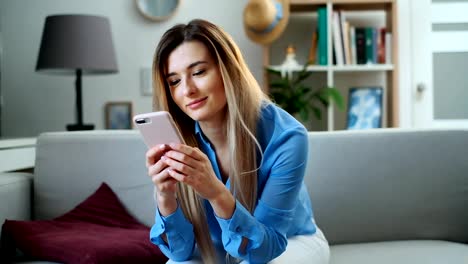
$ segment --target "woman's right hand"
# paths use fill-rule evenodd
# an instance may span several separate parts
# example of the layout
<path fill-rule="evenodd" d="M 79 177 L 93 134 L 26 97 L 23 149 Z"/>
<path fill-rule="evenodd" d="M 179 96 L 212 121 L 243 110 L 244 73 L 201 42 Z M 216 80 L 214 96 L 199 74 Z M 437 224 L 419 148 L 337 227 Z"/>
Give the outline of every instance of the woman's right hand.
<path fill-rule="evenodd" d="M 170 176 L 168 172 L 168 166 L 163 162 L 159 159 L 171 148 L 167 145 L 163 144 L 154 147 L 150 149 L 146 152 L 146 166 L 148 170 L 148 174 L 155 186 L 156 190 L 156 201 L 158 204 L 158 208 L 161 214 L 165 216 L 172 214 L 177 208 L 176 192 L 177 188 L 177 180 Z"/>

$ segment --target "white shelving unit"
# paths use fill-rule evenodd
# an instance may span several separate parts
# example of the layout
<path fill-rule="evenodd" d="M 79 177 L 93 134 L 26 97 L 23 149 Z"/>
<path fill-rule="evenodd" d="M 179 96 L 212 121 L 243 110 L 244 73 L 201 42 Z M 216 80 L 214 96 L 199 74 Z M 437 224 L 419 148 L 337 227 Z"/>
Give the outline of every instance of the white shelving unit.
<path fill-rule="evenodd" d="M 383 103 L 383 127 L 397 127 L 399 123 L 398 110 L 398 63 L 397 58 L 398 50 L 397 13 L 397 0 L 290 0 L 290 19 L 287 27 L 281 37 L 270 45 L 264 47 L 264 66 L 278 71 L 285 55 L 285 48 L 292 43 L 296 49 L 296 58 L 299 63 L 306 63 L 313 33 L 317 26 L 317 8 L 327 6 L 327 37 L 328 65 L 311 65 L 306 68 L 313 73 L 310 81 L 312 85 L 335 87 L 340 90 L 345 102 L 345 110 L 339 111 L 334 105 L 322 110 L 327 113 L 324 119 L 320 121 L 311 119 L 310 130 L 339 130 L 346 129 L 346 114 L 349 88 L 375 86 L 383 87 L 384 92 Z M 333 48 L 331 27 L 332 10 L 340 10 L 346 14 L 346 18 L 351 24 L 362 27 L 372 26 L 377 27 L 384 27 L 392 34 L 391 51 L 391 64 L 333 65 Z M 269 75 L 265 73 L 264 78 L 265 90 L 268 91 Z M 297 72 L 303 69 L 299 66 Z"/>

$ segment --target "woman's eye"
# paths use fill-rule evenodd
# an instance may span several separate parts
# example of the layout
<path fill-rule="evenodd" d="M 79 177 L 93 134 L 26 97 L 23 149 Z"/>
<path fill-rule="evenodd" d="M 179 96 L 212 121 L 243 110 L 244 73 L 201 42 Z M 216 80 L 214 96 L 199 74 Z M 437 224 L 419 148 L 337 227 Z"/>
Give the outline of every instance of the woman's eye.
<path fill-rule="evenodd" d="M 197 71 L 193 74 L 194 76 L 201 75 L 206 72 L 204 71 L 206 70 L 201 70 Z"/>
<path fill-rule="evenodd" d="M 174 86 L 178 84 L 179 82 L 179 80 L 168 80 L 169 87 L 170 86 Z"/>

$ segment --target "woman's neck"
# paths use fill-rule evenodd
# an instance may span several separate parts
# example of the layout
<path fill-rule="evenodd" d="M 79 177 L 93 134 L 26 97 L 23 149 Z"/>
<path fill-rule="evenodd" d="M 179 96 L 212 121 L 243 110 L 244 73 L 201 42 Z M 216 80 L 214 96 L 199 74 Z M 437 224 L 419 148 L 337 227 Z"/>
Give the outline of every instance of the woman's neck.
<path fill-rule="evenodd" d="M 224 119 L 216 122 L 212 121 L 206 122 L 199 122 L 200 127 L 202 130 L 205 137 L 207 137 L 210 142 L 216 153 L 218 165 L 223 183 L 225 183 L 229 177 L 230 170 L 229 169 L 230 160 L 229 153 L 227 135 L 227 124 L 225 116 Z"/>
<path fill-rule="evenodd" d="M 204 135 L 208 138 L 210 142 L 214 145 L 215 149 L 223 148 L 227 143 L 227 129 L 226 120 L 221 120 L 217 121 L 207 121 L 199 122 L 200 127 L 203 132 Z"/>

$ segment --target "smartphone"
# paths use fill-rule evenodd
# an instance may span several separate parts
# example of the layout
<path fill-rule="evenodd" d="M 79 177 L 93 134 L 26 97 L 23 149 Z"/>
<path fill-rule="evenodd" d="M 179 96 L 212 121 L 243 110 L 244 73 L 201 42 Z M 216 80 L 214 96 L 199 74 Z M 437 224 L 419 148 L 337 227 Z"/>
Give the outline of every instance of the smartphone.
<path fill-rule="evenodd" d="M 169 112 L 165 111 L 159 111 L 157 112 L 153 112 L 135 115 L 133 118 L 133 122 L 140 132 L 147 147 L 150 148 L 161 144 L 178 143 L 185 143 L 182 136 Z"/>

